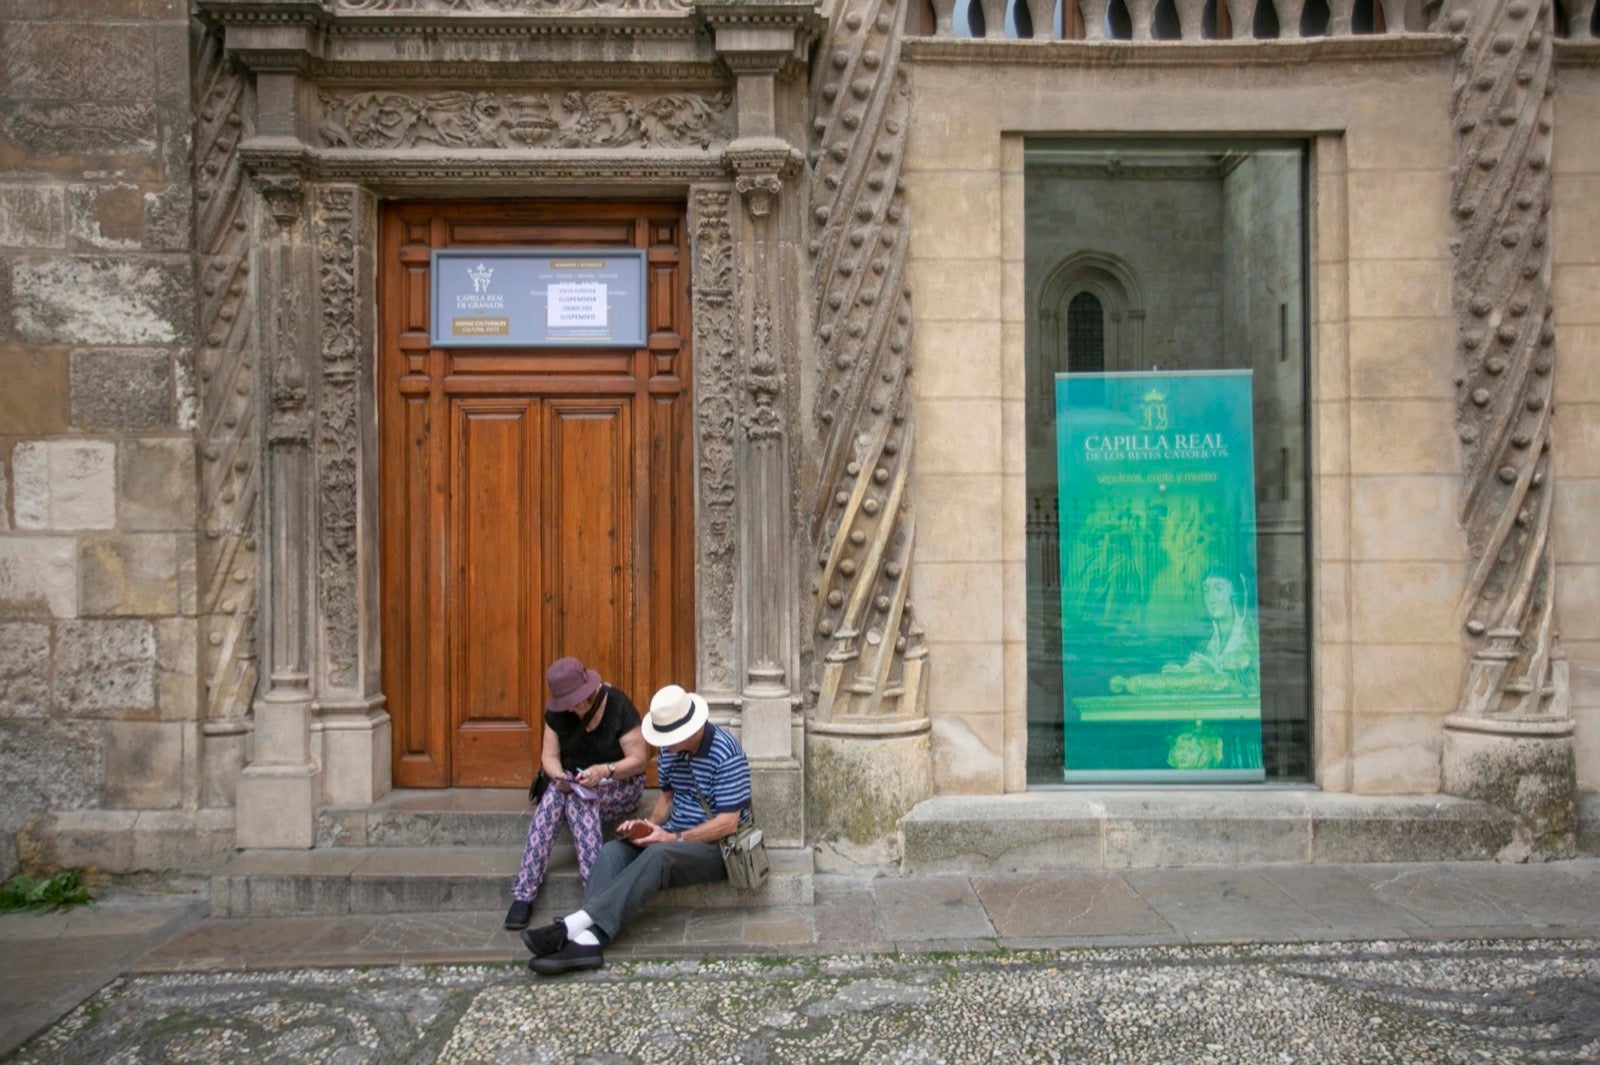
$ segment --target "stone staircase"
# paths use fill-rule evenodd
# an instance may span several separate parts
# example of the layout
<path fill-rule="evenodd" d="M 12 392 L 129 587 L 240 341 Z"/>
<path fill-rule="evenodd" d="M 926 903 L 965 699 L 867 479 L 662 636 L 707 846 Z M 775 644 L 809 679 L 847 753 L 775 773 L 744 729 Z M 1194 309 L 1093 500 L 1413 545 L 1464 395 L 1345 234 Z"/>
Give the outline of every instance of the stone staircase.
<path fill-rule="evenodd" d="M 212 879 L 212 915 L 218 917 L 311 916 L 504 910 L 509 903 L 509 888 L 517 870 L 531 812 L 522 790 L 394 791 L 369 808 L 324 810 L 318 817 L 318 846 L 311 850 L 256 850 L 237 853 Z M 651 905 L 697 908 L 810 905 L 813 900 L 813 857 L 810 849 L 769 847 L 773 872 L 758 892 L 741 892 L 722 884 L 677 889 L 658 897 Z M 561 833 L 535 907 L 534 923 L 577 908 L 582 895 L 571 837 Z M 647 810 L 655 795 L 648 791 L 641 807 Z"/>

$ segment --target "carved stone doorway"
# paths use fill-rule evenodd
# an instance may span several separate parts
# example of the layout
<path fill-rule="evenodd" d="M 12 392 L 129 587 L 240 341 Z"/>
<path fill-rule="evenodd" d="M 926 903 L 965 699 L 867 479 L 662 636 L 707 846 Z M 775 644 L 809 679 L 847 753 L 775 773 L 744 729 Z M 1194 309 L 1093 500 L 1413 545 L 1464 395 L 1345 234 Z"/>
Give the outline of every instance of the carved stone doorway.
<path fill-rule="evenodd" d="M 526 785 L 542 747 L 543 668 L 560 655 L 575 654 L 641 702 L 660 684 L 693 681 L 695 617 L 688 237 L 682 204 L 573 202 L 399 203 L 385 207 L 381 222 L 379 285 L 379 398 L 383 682 L 393 723 L 393 779 L 401 787 L 514 787 Z M 446 247 L 633 247 L 646 252 L 645 345 L 639 348 L 454 348 L 429 346 L 429 253 Z"/>

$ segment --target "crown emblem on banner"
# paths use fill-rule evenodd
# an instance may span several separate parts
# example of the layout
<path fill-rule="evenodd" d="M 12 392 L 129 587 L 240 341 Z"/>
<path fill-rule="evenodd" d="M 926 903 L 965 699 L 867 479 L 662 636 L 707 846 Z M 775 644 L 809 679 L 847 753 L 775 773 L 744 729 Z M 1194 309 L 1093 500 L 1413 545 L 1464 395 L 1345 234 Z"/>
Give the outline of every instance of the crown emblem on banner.
<path fill-rule="evenodd" d="M 487 292 L 494 272 L 493 268 L 489 268 L 481 261 L 476 267 L 468 271 L 468 276 L 474 287 L 474 292 Z"/>
<path fill-rule="evenodd" d="M 1165 397 L 1163 393 L 1157 389 L 1152 389 L 1145 394 L 1143 398 L 1145 403 L 1160 403 L 1164 402 Z"/>

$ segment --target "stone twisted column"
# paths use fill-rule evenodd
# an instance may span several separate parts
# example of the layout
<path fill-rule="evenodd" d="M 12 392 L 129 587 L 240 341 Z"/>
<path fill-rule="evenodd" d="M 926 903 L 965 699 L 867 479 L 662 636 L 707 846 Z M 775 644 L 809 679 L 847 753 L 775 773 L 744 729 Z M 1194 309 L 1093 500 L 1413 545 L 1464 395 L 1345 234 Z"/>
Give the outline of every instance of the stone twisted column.
<path fill-rule="evenodd" d="M 925 681 L 927 650 L 908 595 L 915 520 L 905 492 L 916 434 L 909 390 L 911 295 L 906 276 L 909 223 L 901 173 L 906 137 L 910 74 L 899 62 L 904 11 L 892 0 L 846 0 L 837 7 L 813 69 L 809 254 L 813 270 L 815 403 L 812 424 L 821 458 L 815 477 L 810 625 L 815 647 L 815 705 L 808 723 L 808 809 L 816 836 L 865 843 L 891 834 L 900 816 L 932 791 Z"/>
<path fill-rule="evenodd" d="M 1556 350 L 1550 291 L 1552 264 L 1549 223 L 1552 130 L 1552 5 L 1542 0 L 1456 0 L 1446 18 L 1446 28 L 1462 36 L 1462 52 L 1450 100 L 1458 153 L 1452 202 L 1457 228 L 1453 302 L 1458 325 L 1457 427 L 1466 463 L 1460 515 L 1472 556 L 1458 615 L 1467 649 L 1467 675 L 1456 713 L 1446 723 L 1442 786 L 1449 793 L 1487 800 L 1513 811 L 1519 828 L 1509 856 L 1566 856 L 1574 847 L 1575 775 L 1567 668 L 1558 641 L 1551 547 L 1551 436 Z"/>

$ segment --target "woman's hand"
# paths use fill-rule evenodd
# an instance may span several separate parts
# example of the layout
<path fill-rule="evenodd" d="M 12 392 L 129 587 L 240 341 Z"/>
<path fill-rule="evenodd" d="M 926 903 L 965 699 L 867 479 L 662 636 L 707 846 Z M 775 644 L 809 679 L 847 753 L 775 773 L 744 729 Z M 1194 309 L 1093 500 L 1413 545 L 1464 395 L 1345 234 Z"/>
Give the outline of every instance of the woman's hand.
<path fill-rule="evenodd" d="M 607 779 L 610 771 L 605 763 L 590 766 L 578 771 L 575 778 L 578 783 L 590 788 L 598 788 L 603 780 Z"/>

